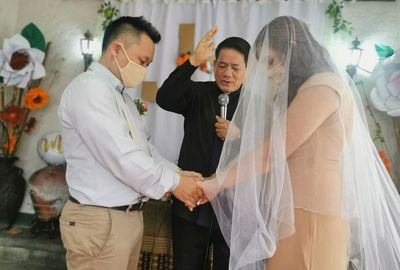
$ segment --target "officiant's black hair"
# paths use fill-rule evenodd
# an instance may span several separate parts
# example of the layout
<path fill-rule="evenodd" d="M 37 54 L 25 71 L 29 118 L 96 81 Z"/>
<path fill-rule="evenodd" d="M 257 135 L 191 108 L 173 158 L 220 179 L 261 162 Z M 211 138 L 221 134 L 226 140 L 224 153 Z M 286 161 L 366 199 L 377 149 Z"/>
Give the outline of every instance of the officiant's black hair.
<path fill-rule="evenodd" d="M 107 27 L 104 34 L 102 46 L 103 53 L 111 43 L 113 41 L 117 39 L 121 34 L 125 32 L 134 31 L 138 36 L 142 33 L 146 33 L 150 37 L 154 43 L 158 43 L 161 39 L 161 35 L 155 27 L 142 16 L 139 17 L 123 16 L 111 22 Z"/>
<path fill-rule="evenodd" d="M 245 62 L 247 65 L 248 55 L 251 47 L 249 43 L 245 40 L 243 38 L 237 37 L 229 37 L 223 41 L 217 46 L 216 53 L 216 59 L 218 59 L 221 49 L 225 48 L 229 48 L 234 49 L 243 54 L 245 59 Z"/>

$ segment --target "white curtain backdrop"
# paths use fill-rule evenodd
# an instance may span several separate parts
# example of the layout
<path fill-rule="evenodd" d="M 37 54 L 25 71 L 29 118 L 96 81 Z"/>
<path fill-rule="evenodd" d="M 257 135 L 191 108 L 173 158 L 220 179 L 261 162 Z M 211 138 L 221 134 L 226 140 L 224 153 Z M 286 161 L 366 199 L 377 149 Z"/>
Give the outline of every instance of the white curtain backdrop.
<path fill-rule="evenodd" d="M 212 2 L 205 0 L 177 1 L 141 0 L 123 1 L 117 5 L 119 10 L 118 16 L 143 16 L 153 24 L 160 32 L 162 36 L 161 42 L 157 45 L 154 60 L 144 81 L 156 81 L 158 88 L 176 67 L 176 61 L 178 57 L 179 43 L 179 25 L 185 23 L 195 23 L 194 47 L 207 31 L 215 25 L 219 28 L 214 40 L 217 44 L 229 36 L 238 36 L 244 38 L 252 45 L 260 29 L 275 17 L 283 15 L 289 15 L 299 18 L 308 23 L 315 37 L 321 41 L 325 25 L 326 17 L 325 13 L 328 3 L 322 3 L 316 0 L 302 1 L 257 1 L 243 0 L 239 2 L 234 0 L 228 1 L 216 0 Z M 146 126 L 152 142 L 164 157 L 175 163 L 177 162 L 183 135 L 183 117 L 174 113 L 167 112 L 159 107 L 154 103 L 149 103 L 149 113 L 145 116 Z M 191 79 L 196 80 L 215 80 L 213 75 L 197 70 Z M 141 91 L 140 86 L 134 89 L 129 89 L 128 93 L 134 98 L 139 97 Z"/>

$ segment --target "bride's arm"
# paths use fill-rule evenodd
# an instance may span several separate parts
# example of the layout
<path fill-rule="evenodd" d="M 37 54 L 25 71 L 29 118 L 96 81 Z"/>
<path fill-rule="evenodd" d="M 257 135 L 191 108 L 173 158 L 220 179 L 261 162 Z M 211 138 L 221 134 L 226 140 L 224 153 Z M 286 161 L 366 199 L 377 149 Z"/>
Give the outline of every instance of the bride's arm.
<path fill-rule="evenodd" d="M 296 96 L 290 105 L 287 112 L 286 139 L 286 158 L 288 158 L 308 139 L 329 116 L 336 111 L 339 105 L 339 97 L 336 91 L 327 86 L 319 85 L 301 90 Z M 275 166 L 268 159 L 270 150 L 271 138 L 267 138 L 262 145 L 255 150 L 257 152 L 251 152 L 239 160 L 242 168 L 249 168 L 255 155 L 257 157 L 262 157 L 262 169 L 251 176 L 253 177 L 260 176 L 270 171 Z M 221 171 L 227 171 L 223 179 L 218 179 L 220 186 L 218 190 L 233 186 L 239 182 L 250 180 L 248 179 L 237 179 L 238 159 L 234 159 Z"/>

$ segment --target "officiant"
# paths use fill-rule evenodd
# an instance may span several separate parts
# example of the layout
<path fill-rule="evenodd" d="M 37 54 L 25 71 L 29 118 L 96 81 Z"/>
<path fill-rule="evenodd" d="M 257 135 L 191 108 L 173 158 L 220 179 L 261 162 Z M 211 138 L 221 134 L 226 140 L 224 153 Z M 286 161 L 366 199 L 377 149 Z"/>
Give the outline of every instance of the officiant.
<path fill-rule="evenodd" d="M 216 59 L 213 64 L 215 81 L 197 82 L 192 81 L 191 77 L 201 63 L 209 58 L 215 44 L 211 39 L 217 31 L 217 27 L 213 27 L 204 37 L 197 46 L 194 52 L 186 62 L 176 68 L 165 81 L 157 93 L 157 104 L 163 109 L 183 115 L 184 119 L 184 136 L 179 157 L 178 165 L 181 169 L 197 171 L 206 177 L 215 173 L 218 164 L 224 141 L 226 138 L 230 123 L 238 103 L 241 88 L 245 75 L 246 66 L 250 45 L 246 40 L 238 37 L 231 37 L 226 39 L 219 44 L 215 52 Z M 213 243 L 213 262 L 214 268 L 219 270 L 228 269 L 229 259 L 229 249 L 221 233 L 210 203 L 196 207 L 192 212 L 182 203 L 178 200 L 173 198 L 172 215 L 173 260 L 174 270 L 200 270 L 207 269 L 209 247 Z M 226 118 L 221 117 L 218 97 L 225 93 L 229 96 Z"/>

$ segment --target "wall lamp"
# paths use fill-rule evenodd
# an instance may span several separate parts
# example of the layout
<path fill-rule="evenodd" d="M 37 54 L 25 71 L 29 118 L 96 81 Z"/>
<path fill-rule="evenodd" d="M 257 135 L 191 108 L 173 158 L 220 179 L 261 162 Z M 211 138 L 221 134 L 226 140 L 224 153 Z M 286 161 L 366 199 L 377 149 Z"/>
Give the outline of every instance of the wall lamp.
<path fill-rule="evenodd" d="M 81 52 L 84 58 L 84 71 L 86 71 L 93 60 L 94 46 L 93 36 L 88 30 L 84 33 L 84 37 L 80 39 L 80 42 Z"/>

